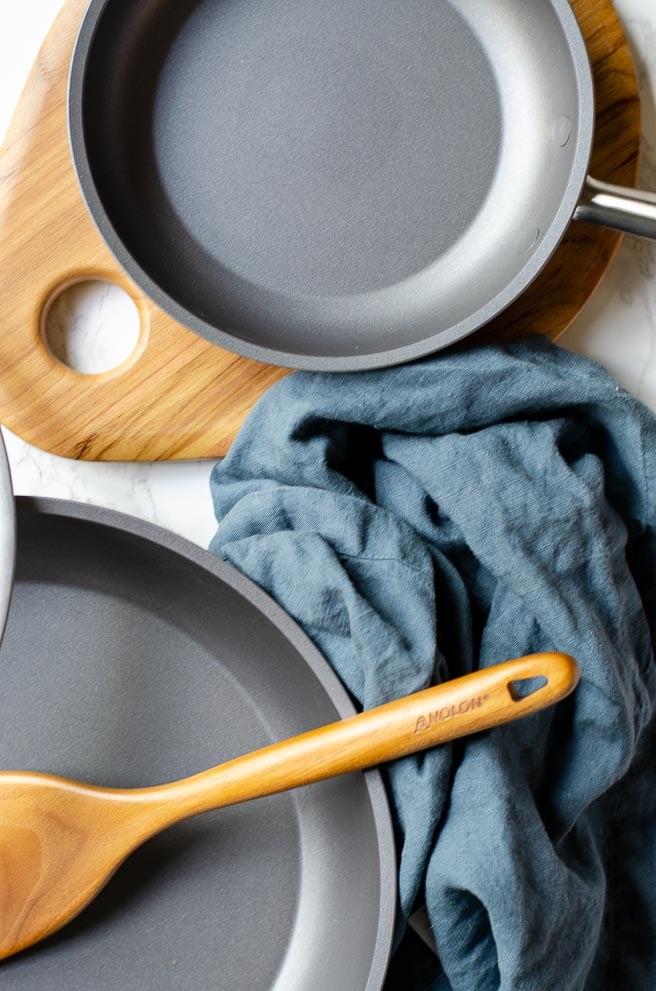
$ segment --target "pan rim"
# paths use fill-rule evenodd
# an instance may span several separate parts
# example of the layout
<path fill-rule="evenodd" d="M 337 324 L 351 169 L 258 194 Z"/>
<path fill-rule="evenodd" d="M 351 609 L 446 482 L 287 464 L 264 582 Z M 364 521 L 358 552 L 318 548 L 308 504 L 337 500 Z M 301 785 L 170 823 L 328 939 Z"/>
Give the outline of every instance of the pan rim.
<path fill-rule="evenodd" d="M 16 510 L 10 466 L 5 440 L 0 431 L 0 562 L 1 566 L 0 579 L 0 642 L 4 633 L 10 609 L 16 560 L 16 533 L 17 529 Z"/>
<path fill-rule="evenodd" d="M 356 710 L 344 686 L 319 650 L 288 613 L 257 585 L 231 565 L 217 558 L 207 550 L 164 528 L 124 513 L 87 503 L 47 497 L 17 496 L 15 502 L 18 530 L 21 515 L 50 516 L 94 524 L 116 530 L 166 549 L 208 572 L 243 597 L 271 622 L 300 654 L 342 719 L 356 714 Z M 362 991 L 381 991 L 391 956 L 396 916 L 397 890 L 397 858 L 391 810 L 380 770 L 372 769 L 363 773 L 371 808 L 378 853 L 380 889 L 376 938 L 366 985 Z"/>
<path fill-rule="evenodd" d="M 178 301 L 147 273 L 115 228 L 98 192 L 86 146 L 84 122 L 84 92 L 87 63 L 96 31 L 105 10 L 112 0 L 90 0 L 76 41 L 70 66 L 68 96 L 68 125 L 71 156 L 83 198 L 95 226 L 109 249 L 139 289 L 178 323 L 213 344 L 242 357 L 282 368 L 335 373 L 378 369 L 411 362 L 435 353 L 469 336 L 503 312 L 535 281 L 555 252 L 563 238 L 579 204 L 591 157 L 595 130 L 595 107 L 593 74 L 585 41 L 569 0 L 548 0 L 562 27 L 575 76 L 578 102 L 578 134 L 567 188 L 538 248 L 510 282 L 503 289 L 474 312 L 450 327 L 414 342 L 380 351 L 342 355 L 315 355 L 282 350 L 253 343 L 218 327 L 199 316 Z"/>

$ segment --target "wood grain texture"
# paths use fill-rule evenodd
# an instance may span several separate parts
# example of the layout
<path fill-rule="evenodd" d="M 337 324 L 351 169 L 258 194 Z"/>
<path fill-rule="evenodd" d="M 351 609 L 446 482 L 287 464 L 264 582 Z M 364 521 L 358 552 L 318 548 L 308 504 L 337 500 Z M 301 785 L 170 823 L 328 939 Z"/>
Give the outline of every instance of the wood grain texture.
<path fill-rule="evenodd" d="M 192 777 L 163 786 L 127 790 L 99 788 L 47 775 L 7 772 L 0 774 L 0 872 L 4 880 L 0 894 L 0 961 L 37 942 L 69 922 L 96 896 L 130 853 L 148 839 L 177 822 L 195 815 L 367 768 L 518 719 L 557 703 L 573 691 L 579 680 L 578 664 L 566 654 L 536 654 L 480 671 L 246 755 Z M 521 697 L 516 683 L 538 677 L 547 682 L 531 694 Z"/>
<path fill-rule="evenodd" d="M 189 332 L 156 307 L 120 268 L 102 240 L 84 204 L 70 154 L 67 130 L 67 75 L 77 32 L 87 0 L 67 0 L 39 55 L 10 128 L 0 159 L 0 298 L 2 302 L 2 333 L 0 337 L 0 419 L 15 433 L 36 446 L 66 457 L 90 460 L 158 460 L 224 456 L 254 402 L 286 371 L 232 355 Z M 43 343 L 41 328 L 43 310 L 61 287 L 81 279 L 108 279 L 130 293 L 140 313 L 142 328 L 138 351 L 121 367 L 103 375 L 84 376 L 58 363 Z M 598 112 L 592 175 L 631 186 L 636 183 L 640 140 L 640 111 L 636 78 L 627 44 L 610 0 L 573 0 L 594 66 Z M 574 222 L 547 269 L 513 306 L 470 340 L 510 340 L 533 332 L 557 337 L 580 311 L 607 269 L 621 239 L 619 234 Z"/>
<path fill-rule="evenodd" d="M 595 137 L 589 172 L 595 178 L 627 186 L 635 186 L 638 180 L 641 138 L 640 102 L 636 72 L 627 42 L 613 6 L 608 0 L 573 0 L 572 4 L 585 38 L 594 74 L 596 109 Z M 555 340 L 566 330 L 592 295 L 608 269 L 622 240 L 622 234 L 581 222 L 573 222 L 556 252 L 541 274 L 517 301 L 469 340 L 473 344 L 489 341 L 512 341 L 531 334 L 543 334 Z"/>

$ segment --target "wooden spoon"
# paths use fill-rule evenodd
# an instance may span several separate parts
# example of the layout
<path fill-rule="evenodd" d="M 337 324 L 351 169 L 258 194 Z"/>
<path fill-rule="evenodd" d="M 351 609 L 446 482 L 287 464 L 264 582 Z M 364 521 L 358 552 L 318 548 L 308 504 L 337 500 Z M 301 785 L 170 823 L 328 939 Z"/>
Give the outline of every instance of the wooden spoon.
<path fill-rule="evenodd" d="M 106 789 L 37 773 L 8 772 L 0 774 L 0 959 L 4 959 L 47 937 L 70 921 L 98 894 L 129 854 L 154 835 L 185 818 L 382 763 L 534 713 L 562 699 L 576 687 L 579 675 L 577 663 L 566 654 L 535 654 L 480 671 L 230 761 L 204 773 L 166 785 L 133 790 Z M 539 677 L 544 683 L 530 694 L 520 692 L 520 682 Z"/>

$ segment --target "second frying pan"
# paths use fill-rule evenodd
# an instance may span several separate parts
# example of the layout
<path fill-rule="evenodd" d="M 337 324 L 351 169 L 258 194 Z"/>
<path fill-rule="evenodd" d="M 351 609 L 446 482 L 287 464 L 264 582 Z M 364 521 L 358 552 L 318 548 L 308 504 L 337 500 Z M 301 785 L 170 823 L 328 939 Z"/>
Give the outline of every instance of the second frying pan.
<path fill-rule="evenodd" d="M 656 198 L 632 199 L 586 179 L 593 134 L 593 82 L 585 46 L 568 0 L 333 0 L 197 0 L 183 5 L 172 0 L 91 0 L 72 65 L 69 114 L 73 153 L 81 185 L 93 217 L 120 262 L 149 295 L 179 321 L 222 347 L 278 365 L 334 370 L 382 366 L 417 358 L 470 334 L 509 305 L 541 271 L 574 216 L 656 237 Z"/>
<path fill-rule="evenodd" d="M 335 674 L 289 617 L 256 586 L 212 555 L 158 528 L 116 513 L 71 502 L 18 499 L 17 572 L 10 617 L 0 656 L 0 767 L 44 770 L 111 785 L 154 784 L 184 775 L 354 712 Z M 47 943 L 1 964 L 0 985 L 4 991 L 337 991 L 381 991 L 393 933 L 396 896 L 394 844 L 389 810 L 378 772 L 354 775 L 181 824 L 137 852 L 83 916 Z M 7 869 L 0 870 L 0 908 L 7 906 Z"/>

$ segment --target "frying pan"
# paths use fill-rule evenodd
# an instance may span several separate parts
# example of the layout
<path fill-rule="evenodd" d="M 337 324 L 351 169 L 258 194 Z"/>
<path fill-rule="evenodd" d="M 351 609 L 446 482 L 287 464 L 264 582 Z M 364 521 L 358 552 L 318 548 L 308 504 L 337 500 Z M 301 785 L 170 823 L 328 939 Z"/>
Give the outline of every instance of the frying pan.
<path fill-rule="evenodd" d="M 169 780 L 285 736 L 353 713 L 348 697 L 323 658 L 285 613 L 244 577 L 202 550 L 155 527 L 115 513 L 73 503 L 19 499 L 17 572 L 11 611 L 0 655 L 0 767 L 40 768 L 115 785 Z M 396 899 L 394 847 L 388 807 L 379 773 L 354 775 L 188 822 L 154 841 L 128 861 L 98 901 L 68 929 L 28 953 L 3 963 L 0 983 L 13 991 L 112 991 L 123 987 L 146 991 L 308 991 L 380 991 L 390 949 Z"/>
<path fill-rule="evenodd" d="M 73 58 L 69 95 L 69 122 L 74 163 L 89 209 L 114 254 L 143 290 L 180 322 L 224 348 L 274 364 L 333 371 L 391 365 L 433 352 L 471 333 L 507 307 L 541 271 L 573 218 L 656 237 L 656 198 L 586 179 L 593 134 L 593 78 L 584 42 L 568 0 L 332 0 L 131 0 L 91 0 Z"/>

